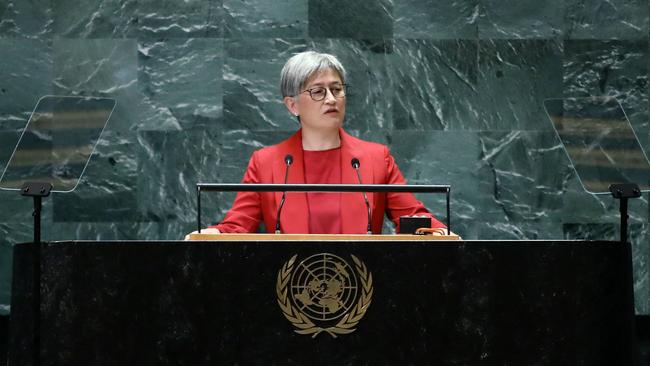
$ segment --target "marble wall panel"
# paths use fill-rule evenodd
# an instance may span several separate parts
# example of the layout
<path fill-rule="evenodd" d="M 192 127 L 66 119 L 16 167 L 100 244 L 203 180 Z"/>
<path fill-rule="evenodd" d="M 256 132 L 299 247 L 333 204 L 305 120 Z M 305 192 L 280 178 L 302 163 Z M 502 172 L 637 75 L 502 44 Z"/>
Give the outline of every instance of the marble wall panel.
<path fill-rule="evenodd" d="M 35 0 L 31 1 L 13 0 L 0 0 L 0 37 L 17 37 L 21 38 L 25 37 L 34 38 L 46 37 L 51 35 L 52 31 L 53 15 L 52 2 L 49 0 Z"/>
<path fill-rule="evenodd" d="M 552 126 L 544 110 L 543 101 L 548 98 L 557 98 L 562 96 L 562 44 L 554 40 L 491 40 L 479 42 L 478 79 L 478 100 L 475 106 L 481 110 L 478 121 L 481 130 L 551 130 Z"/>
<path fill-rule="evenodd" d="M 177 37 L 188 37 L 193 38 L 206 37 L 210 38 L 223 36 L 223 0 L 195 0 L 187 1 L 165 0 L 137 0 L 136 25 L 135 30 L 130 33 L 130 37 L 155 39 Z"/>
<path fill-rule="evenodd" d="M 346 83 L 350 85 L 346 99 L 346 110 L 345 125 L 347 129 L 363 131 L 370 131 L 380 129 L 390 130 L 392 125 L 392 104 L 394 93 L 390 70 L 394 67 L 392 63 L 392 42 L 379 39 L 364 39 L 360 40 L 340 39 L 317 39 L 307 43 L 308 48 L 337 55 L 346 70 L 347 76 Z"/>
<path fill-rule="evenodd" d="M 480 186 L 479 192 L 483 200 L 481 214 L 489 221 L 501 223 L 531 223 L 540 224 L 561 222 L 564 211 L 563 196 L 568 179 L 573 174 L 573 170 L 554 132 L 531 132 L 527 131 L 495 132 L 486 132 L 479 133 L 481 150 L 479 174 Z"/>
<path fill-rule="evenodd" d="M 452 230 L 467 238 L 475 238 L 477 234 L 473 223 L 481 220 L 481 199 L 476 193 L 479 188 L 478 164 L 481 151 L 478 133 L 466 131 L 429 131 L 425 133 L 421 131 L 395 131 L 392 135 L 389 147 L 399 167 L 409 184 L 449 184 L 452 188 L 451 194 Z M 445 194 L 418 194 L 417 197 L 441 220 L 446 220 L 446 207 Z"/>
<path fill-rule="evenodd" d="M 393 0 L 362 1 L 331 0 L 326 2 L 319 0 L 308 0 L 309 36 L 313 38 L 345 38 L 372 39 L 393 38 Z"/>
<path fill-rule="evenodd" d="M 634 284 L 635 310 L 637 314 L 647 314 L 650 308 L 650 244 L 650 225 L 646 224 L 634 223 L 629 226 L 629 234 L 632 239 L 632 248 L 633 268 Z"/>
<path fill-rule="evenodd" d="M 38 100 L 44 95 L 52 93 L 51 81 L 53 77 L 52 44 L 50 40 L 37 38 L 32 39 L 0 38 L 0 48 L 2 52 L 2 67 L 0 67 L 0 130 L 21 130 L 26 124 Z"/>
<path fill-rule="evenodd" d="M 168 40 L 144 41 L 138 44 L 138 81 L 137 85 L 142 97 L 138 112 L 140 116 L 137 129 L 152 130 L 178 130 L 198 128 L 216 128 L 222 116 L 222 101 L 223 97 L 222 80 L 223 58 L 223 40 L 215 38 L 173 38 Z"/>
<path fill-rule="evenodd" d="M 224 123 L 222 129 L 229 130 L 247 129 L 254 130 L 295 130 L 297 122 L 287 110 L 282 101 L 279 84 L 279 75 L 283 65 L 292 54 L 306 50 L 305 40 L 261 39 L 248 38 L 225 40 L 225 55 L 223 75 L 224 79 L 223 84 L 224 92 L 223 103 Z"/>
<path fill-rule="evenodd" d="M 565 37 L 569 39 L 595 39 L 599 40 L 616 39 L 648 39 L 648 24 L 650 8 L 647 0 L 611 0 L 607 1 L 593 0 L 569 0 L 564 2 L 566 8 L 565 23 Z"/>
<path fill-rule="evenodd" d="M 33 210 L 33 202 L 32 198 L 22 196 L 19 191 L 11 190 L 0 190 L 0 197 L 2 200 L 2 210 L 0 210 L 0 223 L 13 225 L 24 224 L 28 225 L 29 229 L 27 237 L 31 237 L 33 220 L 32 214 Z M 42 216 L 46 219 L 51 216 L 52 207 L 50 199 L 43 200 Z M 0 236 L 0 240 L 5 240 L 13 244 L 15 244 L 5 236 Z M 2 234 L 10 234 L 8 231 Z"/>
<path fill-rule="evenodd" d="M 19 140 L 21 134 L 21 130 L 0 130 L 0 177 L 3 173 L 8 164 L 11 157 L 14 151 L 14 149 Z"/>
<path fill-rule="evenodd" d="M 54 40 L 54 92 L 58 95 L 88 95 L 109 97 L 116 100 L 116 106 L 106 127 L 108 131 L 119 131 L 126 132 L 135 128 L 138 114 L 139 98 L 137 83 L 138 78 L 137 49 L 137 43 L 131 39 L 61 39 Z"/>
<path fill-rule="evenodd" d="M 564 234 L 566 239 L 604 240 L 619 240 L 619 229 L 616 224 L 610 223 L 602 223 L 598 224 L 592 223 L 585 223 L 581 224 L 577 223 L 565 223 L 563 226 Z"/>
<path fill-rule="evenodd" d="M 196 182 L 218 182 L 223 171 L 222 144 L 221 132 L 216 129 L 195 129 L 184 131 L 139 131 L 138 136 L 139 146 L 137 154 L 138 158 L 138 186 L 137 209 L 144 221 L 165 224 L 169 229 L 164 232 L 165 236 L 156 238 L 161 239 L 179 239 L 181 235 L 196 229 Z M 209 193 L 205 193 L 202 202 L 202 206 L 209 207 L 216 199 Z M 246 162 L 240 162 L 245 166 Z"/>
<path fill-rule="evenodd" d="M 57 222 L 72 222 L 87 221 L 91 222 L 110 221 L 123 221 L 135 219 L 135 189 L 136 167 L 133 144 L 135 137 L 128 132 L 134 128 L 138 110 L 137 68 L 136 42 L 132 40 L 108 39 L 67 39 L 61 38 L 54 41 L 55 92 L 61 95 L 94 95 L 111 97 L 116 100 L 115 109 L 108 122 L 95 153 L 88 166 L 77 190 L 71 194 L 53 196 Z M 100 201 L 104 205 L 96 205 Z"/>
<path fill-rule="evenodd" d="M 478 19 L 478 34 L 480 39 L 551 39 L 562 35 L 565 9 L 564 0 L 539 1 L 533 0 L 521 0 L 514 2 L 494 0 L 480 0 L 480 15 Z"/>
<path fill-rule="evenodd" d="M 650 54 L 648 48 L 648 41 L 611 41 L 589 40 L 569 40 L 564 42 L 565 56 L 563 61 L 564 77 L 564 97 L 613 96 L 619 100 L 635 130 L 639 132 L 650 132 L 648 89 L 648 58 Z"/>
<path fill-rule="evenodd" d="M 475 39 L 479 36 L 477 24 L 479 12 L 479 0 L 459 0 L 449 1 L 427 0 L 405 0 L 403 1 L 395 1 L 393 5 L 394 25 L 394 38 L 399 39 Z"/>
<path fill-rule="evenodd" d="M 246 38 L 250 37 L 269 38 L 306 38 L 308 28 L 308 3 L 303 0 L 278 0 L 274 1 L 258 0 L 223 0 L 224 20 L 224 38 Z"/>
<path fill-rule="evenodd" d="M 114 1 L 96 0 L 90 1 L 58 0 L 52 1 L 53 11 L 53 32 L 55 36 L 70 38 L 122 38 L 128 36 L 138 24 L 138 19 L 135 13 L 138 0 Z"/>
<path fill-rule="evenodd" d="M 77 187 L 73 192 L 56 194 L 51 197 L 54 207 L 54 222 L 115 222 L 139 220 L 137 213 L 137 195 L 136 182 L 138 175 L 138 170 L 134 143 L 131 137 L 115 131 L 108 130 L 102 135 Z"/>
<path fill-rule="evenodd" d="M 391 65 L 391 73 L 394 91 L 393 95 L 394 111 L 394 129 L 399 130 L 476 130 L 481 128 L 482 111 L 475 108 L 477 104 L 477 82 L 478 72 L 477 68 L 478 50 L 477 41 L 467 40 L 396 40 Z"/>

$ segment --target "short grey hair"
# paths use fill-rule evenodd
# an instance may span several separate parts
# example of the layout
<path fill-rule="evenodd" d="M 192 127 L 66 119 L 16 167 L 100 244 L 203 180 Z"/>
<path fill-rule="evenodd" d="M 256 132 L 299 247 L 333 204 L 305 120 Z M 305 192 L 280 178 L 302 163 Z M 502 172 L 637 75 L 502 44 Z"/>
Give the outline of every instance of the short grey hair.
<path fill-rule="evenodd" d="M 285 64 L 281 72 L 280 88 L 281 88 L 282 97 L 290 97 L 298 95 L 301 89 L 310 77 L 316 73 L 322 72 L 331 69 L 338 73 L 343 83 L 345 83 L 345 69 L 337 58 L 330 54 L 314 52 L 315 51 L 305 51 L 297 54 L 291 57 Z"/>

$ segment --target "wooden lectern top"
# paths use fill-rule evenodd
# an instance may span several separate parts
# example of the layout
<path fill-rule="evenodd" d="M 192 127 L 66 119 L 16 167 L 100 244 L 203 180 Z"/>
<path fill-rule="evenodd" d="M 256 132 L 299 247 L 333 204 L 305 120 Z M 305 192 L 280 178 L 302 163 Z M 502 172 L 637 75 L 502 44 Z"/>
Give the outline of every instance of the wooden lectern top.
<path fill-rule="evenodd" d="M 459 235 L 422 235 L 404 234 L 382 235 L 352 234 L 256 234 L 229 234 L 225 233 L 221 234 L 211 234 L 195 233 L 189 235 L 189 240 L 194 241 L 429 241 L 460 240 Z"/>

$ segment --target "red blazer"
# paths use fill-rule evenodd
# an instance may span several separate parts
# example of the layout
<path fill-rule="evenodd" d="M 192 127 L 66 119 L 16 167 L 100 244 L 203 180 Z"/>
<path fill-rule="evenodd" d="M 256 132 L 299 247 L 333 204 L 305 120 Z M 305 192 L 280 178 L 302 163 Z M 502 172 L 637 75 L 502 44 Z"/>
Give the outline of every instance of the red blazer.
<path fill-rule="evenodd" d="M 360 171 L 364 184 L 405 184 L 405 180 L 386 146 L 376 143 L 364 141 L 351 136 L 341 129 L 341 176 L 343 184 L 359 184 L 358 177 L 350 162 L 355 156 L 360 162 Z M 278 144 L 255 151 L 252 156 L 242 182 L 247 183 L 284 183 L 286 167 L 283 158 L 289 153 L 295 158 L 289 170 L 288 183 L 297 184 L 305 183 L 301 134 L 300 130 L 290 138 Z M 278 204 L 281 200 L 282 192 L 239 192 L 232 207 L 221 223 L 211 226 L 225 233 L 244 233 L 257 232 L 259 223 L 263 221 L 269 234 L 274 232 Z M 372 214 L 372 230 L 375 235 L 382 231 L 384 212 L 399 227 L 399 217 L 405 215 L 424 215 L 432 217 L 432 227 L 446 227 L 442 223 L 435 219 L 411 193 L 368 193 Z M 281 215 L 281 229 L 283 233 L 309 233 L 309 226 L 307 197 L 305 192 L 287 192 Z M 341 193 L 341 216 L 342 234 L 366 233 L 367 225 L 367 210 L 362 194 L 358 192 Z"/>

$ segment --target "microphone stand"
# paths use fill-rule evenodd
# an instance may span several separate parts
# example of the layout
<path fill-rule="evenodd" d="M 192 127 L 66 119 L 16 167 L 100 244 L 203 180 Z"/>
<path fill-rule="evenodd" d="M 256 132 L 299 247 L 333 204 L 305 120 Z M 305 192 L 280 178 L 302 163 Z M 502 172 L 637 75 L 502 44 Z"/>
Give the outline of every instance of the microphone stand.
<path fill-rule="evenodd" d="M 363 195 L 367 209 L 368 220 L 367 229 L 367 234 L 370 235 L 372 234 L 371 214 L 371 210 L 369 202 L 367 196 L 366 192 L 364 190 Z M 360 172 L 360 163 L 358 159 L 354 157 L 351 161 L 351 165 L 355 170 L 356 171 L 359 182 L 359 184 L 363 184 Z"/>
<path fill-rule="evenodd" d="M 284 204 L 286 196 L 286 191 L 283 192 L 280 203 L 278 207 L 276 218 L 275 234 L 280 234 L 281 232 L 280 225 L 281 227 L 280 217 L 282 208 Z M 287 184 L 288 178 L 289 169 L 293 162 L 293 155 L 287 154 L 284 159 L 286 167 L 285 174 L 284 184 Z"/>

